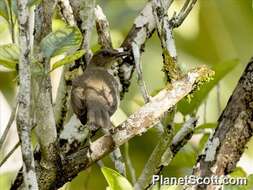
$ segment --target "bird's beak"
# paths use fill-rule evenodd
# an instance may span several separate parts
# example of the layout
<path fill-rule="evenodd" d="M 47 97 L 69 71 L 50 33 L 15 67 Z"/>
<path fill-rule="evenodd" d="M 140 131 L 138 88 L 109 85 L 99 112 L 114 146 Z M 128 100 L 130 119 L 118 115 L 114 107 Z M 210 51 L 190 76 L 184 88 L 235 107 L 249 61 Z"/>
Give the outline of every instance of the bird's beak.
<path fill-rule="evenodd" d="M 116 58 L 120 57 L 130 55 L 130 52 L 129 51 L 126 51 L 122 52 L 117 52 L 115 55 L 115 57 L 118 57 Z"/>

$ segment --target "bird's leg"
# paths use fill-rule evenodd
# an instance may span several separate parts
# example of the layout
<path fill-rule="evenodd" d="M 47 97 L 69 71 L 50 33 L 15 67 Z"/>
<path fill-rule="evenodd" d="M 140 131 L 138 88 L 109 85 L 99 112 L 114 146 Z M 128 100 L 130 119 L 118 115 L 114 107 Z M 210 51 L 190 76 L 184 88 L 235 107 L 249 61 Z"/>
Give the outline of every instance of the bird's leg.
<path fill-rule="evenodd" d="M 117 147 L 111 154 L 110 152 L 110 157 L 111 159 L 114 163 L 116 169 L 121 175 L 126 176 L 126 168 L 123 156 L 122 157 L 121 151 L 119 147 Z M 111 135 L 110 132 L 111 130 L 107 128 L 102 128 L 103 131 L 105 135 Z M 110 126 L 112 126 L 114 129 L 114 124 L 113 126 L 112 122 Z"/>

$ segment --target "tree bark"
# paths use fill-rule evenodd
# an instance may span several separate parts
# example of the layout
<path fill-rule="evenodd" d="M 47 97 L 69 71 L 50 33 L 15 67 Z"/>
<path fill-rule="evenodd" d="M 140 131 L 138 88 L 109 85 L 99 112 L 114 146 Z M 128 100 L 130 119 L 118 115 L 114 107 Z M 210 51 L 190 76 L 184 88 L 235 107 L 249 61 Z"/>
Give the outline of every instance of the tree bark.
<path fill-rule="evenodd" d="M 226 107 L 218 120 L 218 126 L 206 145 L 205 152 L 199 156 L 198 161 L 194 170 L 192 174 L 203 177 L 209 177 L 213 175 L 220 176 L 229 174 L 236 166 L 246 147 L 247 142 L 249 141 L 253 134 L 253 59 L 251 59 L 247 66 L 238 83 L 235 89 L 228 102 Z M 207 189 L 211 190 L 216 187 L 211 185 L 208 186 L 201 185 L 190 188 L 200 190 Z"/>

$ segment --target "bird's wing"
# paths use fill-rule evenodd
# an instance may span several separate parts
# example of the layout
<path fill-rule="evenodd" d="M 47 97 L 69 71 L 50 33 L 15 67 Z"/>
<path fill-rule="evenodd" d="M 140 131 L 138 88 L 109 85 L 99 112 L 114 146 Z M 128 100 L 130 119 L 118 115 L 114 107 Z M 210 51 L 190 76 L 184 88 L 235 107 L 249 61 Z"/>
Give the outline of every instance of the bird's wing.
<path fill-rule="evenodd" d="M 84 74 L 79 77 L 74 81 L 73 80 L 72 99 L 71 98 L 72 103 L 73 109 L 83 124 L 84 119 L 82 117 L 86 116 L 87 123 L 91 129 L 91 130 L 95 130 L 101 127 L 110 127 L 110 116 L 116 111 L 118 103 L 118 92 L 115 86 L 114 81 L 115 79 L 107 71 L 97 68 L 92 69 L 87 69 Z"/>
<path fill-rule="evenodd" d="M 73 87 L 71 93 L 71 100 L 72 108 L 74 112 L 78 117 L 80 121 L 84 124 L 87 122 L 87 110 L 85 104 L 85 103 L 84 89 L 81 87 L 76 86 L 78 87 Z"/>

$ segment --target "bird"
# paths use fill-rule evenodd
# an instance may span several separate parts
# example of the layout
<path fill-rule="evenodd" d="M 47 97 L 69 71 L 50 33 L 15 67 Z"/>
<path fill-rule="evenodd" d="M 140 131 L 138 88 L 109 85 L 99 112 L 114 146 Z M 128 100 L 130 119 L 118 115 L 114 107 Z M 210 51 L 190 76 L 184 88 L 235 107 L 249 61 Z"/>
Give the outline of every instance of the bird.
<path fill-rule="evenodd" d="M 109 129 L 111 125 L 110 117 L 111 117 L 118 107 L 120 99 L 119 83 L 109 71 L 113 63 L 119 59 L 119 58 L 129 54 L 130 53 L 126 51 L 120 52 L 114 49 L 102 49 L 96 52 L 95 52 L 86 68 L 83 73 L 72 81 L 71 98 L 71 103 L 73 111 L 77 116 L 83 125 L 87 125 L 87 126 L 92 132 L 100 128 Z"/>

